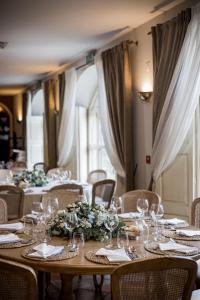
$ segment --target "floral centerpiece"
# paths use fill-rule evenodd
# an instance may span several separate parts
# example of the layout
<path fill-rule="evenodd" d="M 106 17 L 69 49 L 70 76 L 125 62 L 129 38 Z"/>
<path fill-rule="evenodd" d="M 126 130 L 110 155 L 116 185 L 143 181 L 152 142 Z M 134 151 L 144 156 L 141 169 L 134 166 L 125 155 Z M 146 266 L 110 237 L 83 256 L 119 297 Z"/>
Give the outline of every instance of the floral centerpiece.
<path fill-rule="evenodd" d="M 31 186 L 43 186 L 47 184 L 48 183 L 48 179 L 43 170 L 35 170 L 33 171 L 25 170 L 21 172 L 23 173 L 18 174 L 14 176 L 14 180 L 15 184 L 21 187 L 24 187 L 28 185 Z"/>
<path fill-rule="evenodd" d="M 77 217 L 77 222 L 75 226 L 74 231 L 79 232 L 83 232 L 86 240 L 90 239 L 97 240 L 104 240 L 108 235 L 109 231 L 106 226 L 106 220 L 108 216 L 107 211 L 103 205 L 94 205 L 92 206 L 85 202 L 78 202 L 67 205 L 66 210 L 59 211 L 54 219 L 51 224 L 51 234 L 61 236 L 69 236 L 69 231 L 66 224 L 65 218 L 67 213 L 71 212 L 72 213 L 76 213 Z M 125 225 L 122 221 L 117 222 L 115 231 L 113 233 L 115 236 L 118 229 Z"/>

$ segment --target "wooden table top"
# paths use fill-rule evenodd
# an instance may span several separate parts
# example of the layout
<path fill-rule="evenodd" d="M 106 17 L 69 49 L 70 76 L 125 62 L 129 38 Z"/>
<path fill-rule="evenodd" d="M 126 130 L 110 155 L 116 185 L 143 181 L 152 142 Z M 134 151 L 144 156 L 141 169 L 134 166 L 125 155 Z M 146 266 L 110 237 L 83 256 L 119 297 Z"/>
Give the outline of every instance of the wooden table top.
<path fill-rule="evenodd" d="M 85 258 L 85 253 L 92 250 L 97 250 L 100 248 L 104 247 L 104 244 L 100 242 L 90 240 L 85 242 L 84 249 L 80 250 L 77 256 L 72 258 L 58 261 L 42 261 L 29 259 L 22 257 L 22 253 L 31 246 L 27 246 L 19 248 L 5 249 L 0 249 L 0 257 L 6 259 L 11 260 L 31 266 L 34 269 L 38 271 L 56 272 L 64 274 L 84 275 L 85 274 L 89 275 L 94 274 L 111 274 L 114 269 L 117 265 L 93 263 Z M 146 258 L 158 257 L 157 255 L 147 252 L 141 245 L 138 241 L 130 241 L 136 249 L 138 256 L 145 254 Z M 66 245 L 67 241 L 62 238 L 53 237 L 49 244 L 54 245 Z"/>

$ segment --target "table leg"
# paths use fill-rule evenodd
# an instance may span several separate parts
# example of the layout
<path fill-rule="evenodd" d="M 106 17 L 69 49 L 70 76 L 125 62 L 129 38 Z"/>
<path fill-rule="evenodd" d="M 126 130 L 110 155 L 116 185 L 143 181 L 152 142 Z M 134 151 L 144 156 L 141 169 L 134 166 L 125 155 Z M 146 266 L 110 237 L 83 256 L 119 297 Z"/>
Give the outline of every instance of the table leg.
<path fill-rule="evenodd" d="M 47 285 L 46 282 L 47 276 L 46 272 L 40 271 L 38 273 L 38 284 L 39 296 L 39 300 L 45 300 L 46 296 L 46 289 Z"/>
<path fill-rule="evenodd" d="M 60 295 L 59 300 L 65 300 L 63 299 L 72 300 L 74 299 L 73 294 L 73 279 L 75 275 L 71 274 L 63 274 L 59 275 L 61 276 L 61 291 Z"/>

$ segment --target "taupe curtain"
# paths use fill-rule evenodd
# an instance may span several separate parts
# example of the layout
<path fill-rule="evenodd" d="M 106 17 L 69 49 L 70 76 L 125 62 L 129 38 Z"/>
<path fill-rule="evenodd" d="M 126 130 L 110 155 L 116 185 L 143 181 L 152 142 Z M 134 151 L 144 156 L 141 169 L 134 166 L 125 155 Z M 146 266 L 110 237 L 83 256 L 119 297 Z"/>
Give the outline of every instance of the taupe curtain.
<path fill-rule="evenodd" d="M 27 92 L 25 92 L 24 94 L 23 92 L 22 99 L 22 111 L 23 115 L 22 130 L 22 145 L 23 149 L 27 150 L 26 149 L 26 139 L 27 135 L 26 131 L 27 121 L 26 123 L 27 113 L 27 109 L 28 99 Z"/>
<path fill-rule="evenodd" d="M 132 87 L 132 80 L 130 64 L 129 45 L 131 44 L 127 41 L 125 41 L 120 44 L 102 53 L 103 67 L 104 71 L 105 85 L 108 104 L 109 115 L 118 156 L 125 173 L 125 179 L 126 191 L 132 190 L 134 187 L 134 168 L 133 153 L 134 155 L 133 146 L 133 110 Z"/>
<path fill-rule="evenodd" d="M 58 125 L 60 129 L 60 124 L 62 116 L 63 105 L 64 101 L 65 83 L 65 72 L 61 73 L 63 74 L 59 74 L 58 81 L 59 79 L 59 121 L 58 119 L 59 124 Z"/>
<path fill-rule="evenodd" d="M 49 168 L 53 168 L 57 166 L 57 138 L 56 121 L 55 104 L 56 98 L 55 100 L 56 94 L 56 80 L 52 79 L 47 81 L 44 84 L 44 88 L 45 110 L 45 126 L 46 130 L 45 143 L 45 163 Z"/>
<path fill-rule="evenodd" d="M 191 18 L 191 9 L 187 9 L 171 20 L 163 24 L 159 24 L 151 29 L 152 34 L 153 48 L 153 58 L 154 80 L 153 108 L 153 139 L 154 139 L 160 116 L 166 96 L 172 77 L 179 55 L 187 29 L 189 23 Z"/>

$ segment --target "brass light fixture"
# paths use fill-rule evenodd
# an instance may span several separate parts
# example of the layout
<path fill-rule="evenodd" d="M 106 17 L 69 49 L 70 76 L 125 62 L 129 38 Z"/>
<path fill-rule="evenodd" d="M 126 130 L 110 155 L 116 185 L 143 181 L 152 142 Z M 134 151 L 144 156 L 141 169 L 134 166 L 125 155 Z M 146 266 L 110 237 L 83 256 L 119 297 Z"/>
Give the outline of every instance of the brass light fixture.
<path fill-rule="evenodd" d="M 140 91 L 142 92 L 138 92 L 139 98 L 140 100 L 145 102 L 149 102 L 152 94 L 152 92 L 148 91 L 144 92 Z"/>

